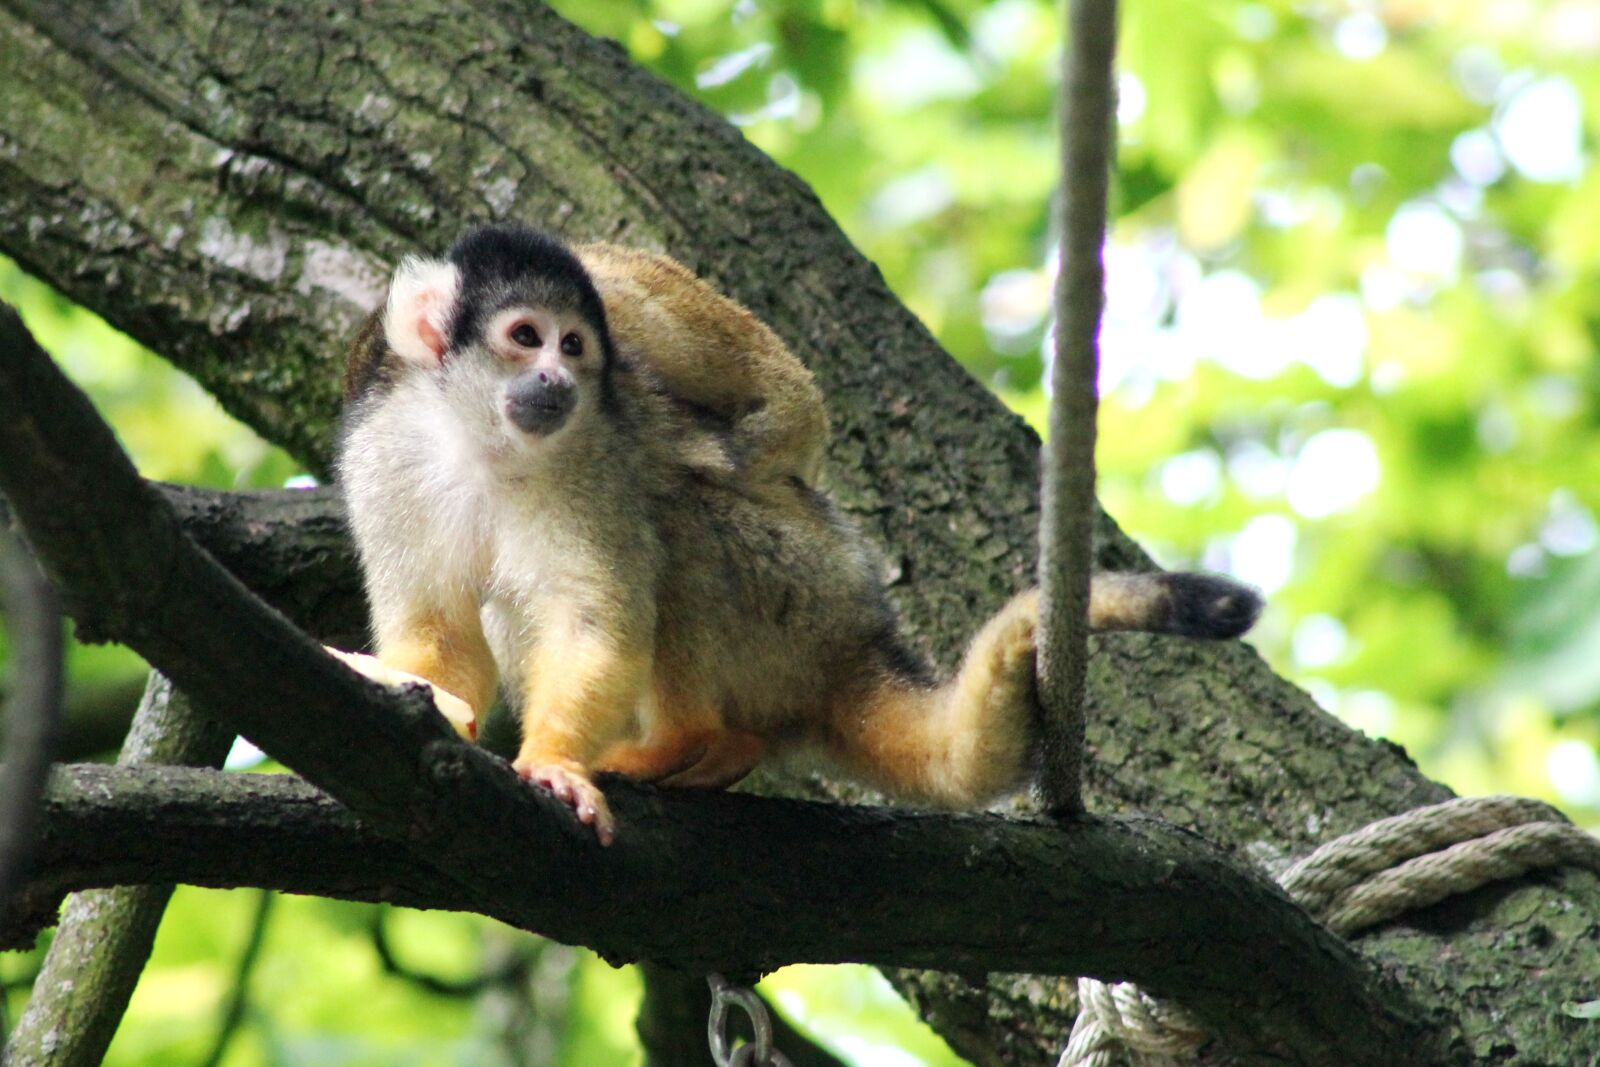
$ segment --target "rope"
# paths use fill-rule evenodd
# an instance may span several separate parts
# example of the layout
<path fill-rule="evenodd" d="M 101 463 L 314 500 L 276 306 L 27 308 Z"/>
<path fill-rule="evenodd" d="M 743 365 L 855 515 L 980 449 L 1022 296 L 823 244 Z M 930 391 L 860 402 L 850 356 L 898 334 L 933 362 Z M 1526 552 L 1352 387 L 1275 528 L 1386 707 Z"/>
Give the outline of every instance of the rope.
<path fill-rule="evenodd" d="M 1289 896 L 1335 933 L 1346 937 L 1404 913 L 1540 867 L 1572 864 L 1600 872 L 1600 840 L 1570 823 L 1560 812 L 1541 802 L 1523 798 L 1496 796 L 1452 800 L 1380 820 L 1323 845 L 1282 872 L 1277 881 Z M 1175 1067 L 1200 1049 L 1210 1037 L 1204 1027 L 1183 1009 L 1155 999 L 1129 983 L 1108 984 L 1082 977 L 1078 981 L 1079 1014 L 1057 1067 Z"/>

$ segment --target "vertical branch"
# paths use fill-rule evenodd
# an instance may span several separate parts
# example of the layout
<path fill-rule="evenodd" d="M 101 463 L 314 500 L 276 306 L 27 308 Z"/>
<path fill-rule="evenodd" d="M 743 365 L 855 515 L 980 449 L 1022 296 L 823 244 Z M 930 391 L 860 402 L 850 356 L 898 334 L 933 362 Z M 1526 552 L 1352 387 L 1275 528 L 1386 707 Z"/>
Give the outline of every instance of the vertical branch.
<path fill-rule="evenodd" d="M 1116 28 L 1116 0 L 1070 0 L 1061 110 L 1063 151 L 1061 264 L 1056 288 L 1055 343 L 1048 441 L 1044 467 L 1040 568 L 1041 600 L 1038 661 L 1044 759 L 1039 785 L 1049 808 L 1058 813 L 1082 811 L 1081 776 L 1084 736 L 1083 709 L 1095 482 L 1094 457 L 1099 328 L 1103 297 L 1102 249 L 1105 237 L 1113 98 L 1112 69 Z"/>
<path fill-rule="evenodd" d="M 705 977 L 649 963 L 642 963 L 639 968 L 645 985 L 636 1025 L 646 1067 L 715 1067 L 708 1042 L 707 1023 L 712 998 Z M 765 995 L 773 1029 L 773 1045 L 793 1067 L 845 1067 L 842 1061 L 792 1026 Z M 753 1036 L 744 1014 L 735 1011 L 730 1018 L 730 1035 L 749 1041 Z"/>
<path fill-rule="evenodd" d="M 11 696 L 6 700 L 4 763 L 0 767 L 0 902 L 5 902 L 24 877 L 34 840 L 38 811 L 60 730 L 63 690 L 63 648 L 61 620 L 52 589 L 20 542 L 0 526 L 0 601 L 10 638 Z"/>
<path fill-rule="evenodd" d="M 707 1039 L 707 1019 L 711 1003 L 710 993 L 705 977 L 643 962 L 640 967 L 644 993 L 636 1020 L 636 1029 L 644 1056 L 645 1067 L 715 1067 Z"/>
<path fill-rule="evenodd" d="M 69 897 L 31 998 L 5 1048 L 5 1067 L 93 1067 L 101 1063 L 148 957 L 172 887 L 159 884 L 83 891 Z M 232 742 L 233 732 L 195 711 L 165 677 L 153 672 L 118 761 L 124 766 L 154 763 L 220 767 Z"/>

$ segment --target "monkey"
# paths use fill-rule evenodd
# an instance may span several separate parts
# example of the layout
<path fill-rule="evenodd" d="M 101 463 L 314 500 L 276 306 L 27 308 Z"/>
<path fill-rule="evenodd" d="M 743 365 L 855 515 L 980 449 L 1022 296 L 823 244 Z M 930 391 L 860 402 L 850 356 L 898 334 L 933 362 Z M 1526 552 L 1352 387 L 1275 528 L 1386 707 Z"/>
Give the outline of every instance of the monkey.
<path fill-rule="evenodd" d="M 522 724 L 514 771 L 554 794 L 607 845 L 616 829 L 595 776 L 613 774 L 672 787 L 725 788 L 769 757 L 805 753 L 902 800 L 955 808 L 980 806 L 1026 784 L 1032 759 L 1038 591 L 1021 592 L 976 633 L 955 675 L 940 681 L 903 637 L 887 599 L 878 552 L 818 485 L 827 418 L 811 373 L 754 316 L 666 257 L 603 245 L 574 246 L 518 225 L 470 229 L 443 258 L 403 260 L 381 307 L 351 346 L 337 466 L 372 608 L 376 656 L 346 659 L 380 681 L 423 680 L 445 713 L 468 737 L 500 688 Z M 1095 574 L 1090 585 L 1089 626 L 1229 639 L 1249 629 L 1262 606 L 1256 591 L 1218 575 Z"/>

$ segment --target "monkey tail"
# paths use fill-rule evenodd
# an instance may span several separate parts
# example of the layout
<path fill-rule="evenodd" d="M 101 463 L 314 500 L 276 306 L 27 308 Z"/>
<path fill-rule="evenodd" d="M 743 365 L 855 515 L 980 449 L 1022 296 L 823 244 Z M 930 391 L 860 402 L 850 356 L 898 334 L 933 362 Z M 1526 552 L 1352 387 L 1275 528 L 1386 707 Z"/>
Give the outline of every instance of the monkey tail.
<path fill-rule="evenodd" d="M 1264 601 L 1255 589 L 1227 577 L 1186 572 L 1152 573 L 1105 572 L 1093 574 L 1090 585 L 1089 626 L 1092 631 L 1130 630 L 1211 639 L 1231 639 L 1246 632 L 1259 616 Z"/>
<path fill-rule="evenodd" d="M 1034 738 L 1036 650 L 1039 592 L 1033 589 L 1017 595 L 975 635 L 956 675 L 935 686 L 919 671 L 908 671 L 901 657 L 879 652 L 875 681 L 834 711 L 827 741 L 832 754 L 850 773 L 904 799 L 950 807 L 978 806 L 1019 787 L 1029 777 Z M 1089 620 L 1093 631 L 1134 630 L 1216 639 L 1235 637 L 1247 630 L 1261 612 L 1262 600 L 1256 590 L 1228 578 L 1190 573 L 1102 573 L 1091 578 Z"/>

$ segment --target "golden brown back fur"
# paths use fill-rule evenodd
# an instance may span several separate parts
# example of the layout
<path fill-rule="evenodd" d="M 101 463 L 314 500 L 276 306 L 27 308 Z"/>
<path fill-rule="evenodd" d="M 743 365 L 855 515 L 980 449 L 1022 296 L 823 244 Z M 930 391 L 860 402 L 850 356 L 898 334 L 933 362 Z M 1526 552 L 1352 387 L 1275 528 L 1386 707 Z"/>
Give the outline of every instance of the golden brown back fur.
<path fill-rule="evenodd" d="M 774 333 L 745 308 L 720 293 L 666 255 L 608 244 L 587 244 L 573 249 L 592 277 L 604 303 L 612 337 L 622 360 L 647 366 L 664 380 L 673 398 L 710 412 L 718 420 L 736 428 L 737 453 L 733 458 L 743 478 L 796 477 L 811 485 L 816 481 L 828 435 L 828 422 L 822 395 L 809 371 L 793 356 Z"/>

